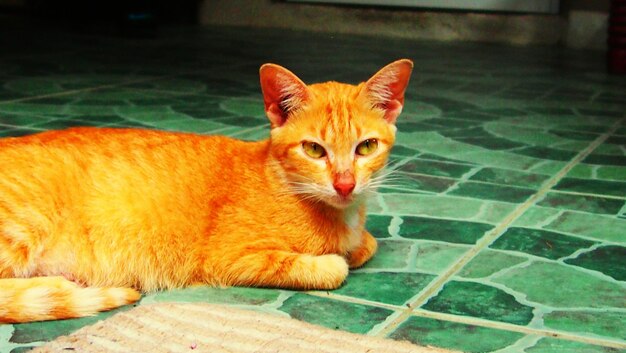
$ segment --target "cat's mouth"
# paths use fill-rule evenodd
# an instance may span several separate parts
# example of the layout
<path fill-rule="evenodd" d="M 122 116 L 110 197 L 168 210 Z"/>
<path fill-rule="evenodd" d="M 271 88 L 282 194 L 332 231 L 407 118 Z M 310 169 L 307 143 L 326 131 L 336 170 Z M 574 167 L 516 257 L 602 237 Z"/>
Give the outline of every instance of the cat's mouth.
<path fill-rule="evenodd" d="M 343 209 L 348 207 L 354 203 L 356 198 L 354 194 L 345 195 L 335 194 L 329 201 L 329 203 L 333 206 L 337 208 Z"/>

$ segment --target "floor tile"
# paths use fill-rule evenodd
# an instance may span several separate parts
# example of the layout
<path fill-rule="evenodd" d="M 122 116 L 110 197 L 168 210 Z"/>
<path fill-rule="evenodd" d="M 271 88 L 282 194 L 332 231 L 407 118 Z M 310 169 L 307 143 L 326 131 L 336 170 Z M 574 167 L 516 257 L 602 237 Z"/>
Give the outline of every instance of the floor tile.
<path fill-rule="evenodd" d="M 553 148 L 532 146 L 534 147 L 529 147 L 515 150 L 515 153 L 545 159 L 561 161 L 569 161 L 575 157 L 577 153 L 568 151 Z"/>
<path fill-rule="evenodd" d="M 623 230 L 626 225 L 626 220 L 619 219 L 602 215 L 591 214 L 565 211 L 545 227 L 545 229 L 557 231 L 579 235 L 594 239 L 626 243 L 626 239 Z"/>
<path fill-rule="evenodd" d="M 6 128 L 1 130 L 0 131 L 0 137 L 16 137 L 28 135 L 38 132 L 40 132 L 39 130 L 24 128 Z"/>
<path fill-rule="evenodd" d="M 602 246 L 580 254 L 576 257 L 565 260 L 565 263 L 593 270 L 598 271 L 619 281 L 626 281 L 626 262 L 622 260 L 626 258 L 626 247 L 622 246 L 616 246 L 609 245 L 605 246 Z"/>
<path fill-rule="evenodd" d="M 464 199 L 457 197 L 440 197 L 432 195 L 426 195 L 398 193 L 388 194 L 383 196 L 384 203 L 389 213 L 396 215 L 413 215 L 415 214 L 436 217 L 444 217 L 454 219 L 468 219 L 477 215 L 479 209 L 484 203 L 478 200 Z"/>
<path fill-rule="evenodd" d="M 450 137 L 458 141 L 492 150 L 507 150 L 524 146 L 523 144 L 490 135 L 482 129 L 470 129 L 457 131 L 453 134 L 441 131 L 442 136 Z"/>
<path fill-rule="evenodd" d="M 434 345 L 444 348 L 458 350 L 465 352 L 490 352 L 507 347 L 511 345 L 524 336 L 520 333 L 500 330 L 452 322 L 420 317 L 411 317 L 398 327 L 389 337 L 401 340 L 407 340 L 420 345 Z"/>
<path fill-rule="evenodd" d="M 459 164 L 442 162 L 414 159 L 399 167 L 400 171 L 432 175 L 435 176 L 440 176 L 456 178 L 460 177 L 472 169 L 471 166 Z"/>
<path fill-rule="evenodd" d="M 285 65 L 308 83 L 334 80 L 357 83 L 396 57 L 411 57 L 417 66 L 406 96 L 406 104 L 397 124 L 397 140 L 390 160 L 391 178 L 368 203 L 370 215 L 365 226 L 379 241 L 378 254 L 362 268 L 351 271 L 346 284 L 336 291 L 304 293 L 271 289 L 198 287 L 147 294 L 140 303 L 205 301 L 275 312 L 336 329 L 362 333 L 390 332 L 392 338 L 471 352 L 523 353 L 626 352 L 625 282 L 626 216 L 626 128 L 623 120 L 626 109 L 626 81 L 604 74 L 603 53 L 550 48 L 493 46 L 474 43 L 435 43 L 266 29 L 226 28 L 163 28 L 158 39 L 144 41 L 98 35 L 80 35 L 46 27 L 46 40 L 35 30 L 13 29 L 0 15 L 0 31 L 14 34 L 0 37 L 0 136 L 19 136 L 45 130 L 80 126 L 138 127 L 211 134 L 216 133 L 248 140 L 264 139 L 270 134 L 258 81 L 258 68 L 263 61 Z M 0 326 L 0 351 L 20 351 L 115 313 L 111 312 L 87 319 Z M 397 328 L 392 324 L 399 311 L 414 313 Z M 416 308 L 406 308 L 406 302 L 421 299 Z M 548 180 L 557 184 L 547 191 Z M 581 163 L 573 159 L 586 153 Z M 591 151 L 593 142 L 603 142 Z"/>
<path fill-rule="evenodd" d="M 2 113 L 0 116 L 0 124 L 7 126 L 23 128 L 32 124 L 48 122 L 54 118 L 48 116 L 25 112 L 11 113 L 7 112 L 3 109 L 6 105 L 0 105 L 0 110 Z"/>
<path fill-rule="evenodd" d="M 453 281 L 447 283 L 438 294 L 426 302 L 421 308 L 426 310 L 451 314 L 475 317 L 495 321 L 500 321 L 520 325 L 527 325 L 533 318 L 532 307 L 521 304 L 516 301 L 515 297 L 496 288 L 479 283 L 460 281 Z"/>
<path fill-rule="evenodd" d="M 490 248 L 504 250 L 516 251 L 555 260 L 561 258 L 569 256 L 580 249 L 588 248 L 599 243 L 569 236 L 555 232 L 535 229 L 511 227 L 493 243 L 490 246 Z"/>
<path fill-rule="evenodd" d="M 456 183 L 456 181 L 452 179 L 427 176 L 428 175 L 418 175 L 407 173 L 396 172 L 393 176 L 395 178 L 390 181 L 385 182 L 385 185 L 379 189 L 379 192 L 386 193 L 393 193 L 397 192 L 408 193 L 422 193 L 426 192 L 431 193 L 437 193 L 444 192 Z"/>
<path fill-rule="evenodd" d="M 302 294 L 296 294 L 285 301 L 279 309 L 288 314 L 293 318 L 327 327 L 333 329 L 338 329 L 363 334 L 372 329 L 374 325 L 378 324 L 385 320 L 392 312 L 391 310 L 358 304 L 349 303 L 340 301 Z"/>
<path fill-rule="evenodd" d="M 415 246 L 416 251 L 414 259 L 414 269 L 418 271 L 423 271 L 429 273 L 442 273 L 454 263 L 469 250 L 469 246 L 462 245 L 443 242 L 438 242 L 418 241 Z"/>
<path fill-rule="evenodd" d="M 589 310 L 589 311 L 582 310 L 580 311 L 554 311 L 544 315 L 544 323 L 545 327 L 587 335 L 590 333 L 600 336 L 613 337 L 622 339 L 626 338 L 626 329 L 624 325 L 616 324 L 623 322 L 626 318 L 626 313 L 622 312 L 596 311 Z"/>
<path fill-rule="evenodd" d="M 521 293 L 525 293 L 527 300 L 555 307 L 577 309 L 607 309 L 623 307 L 626 290 L 622 284 L 578 270 L 574 267 L 564 265 L 557 263 L 538 261 L 523 267 L 514 268 L 504 273 L 496 274 L 493 280 Z M 557 293 L 553 288 L 560 288 Z"/>
<path fill-rule="evenodd" d="M 403 144 L 408 147 L 447 158 L 455 159 L 467 162 L 496 167 L 503 165 L 508 165 L 511 169 L 522 170 L 527 170 L 540 161 L 535 156 L 529 156 L 503 151 L 494 151 L 475 146 L 450 139 L 431 131 L 406 133 L 399 130 L 397 139 L 407 141 Z"/>
<path fill-rule="evenodd" d="M 584 195 L 575 195 L 560 193 L 548 193 L 544 199 L 537 204 L 542 206 L 574 210 L 593 213 L 614 215 L 618 213 L 623 206 L 626 199 L 613 199 Z"/>
<path fill-rule="evenodd" d="M 514 123 L 515 127 L 514 130 L 510 121 L 506 120 L 500 120 L 485 124 L 485 129 L 493 134 L 521 144 L 526 147 L 531 146 L 542 146 L 546 147 L 550 146 L 556 142 L 563 142 L 568 140 L 566 138 L 560 137 L 545 131 L 545 129 L 537 127 L 532 124 L 525 126 L 519 126 L 519 124 Z M 524 118 L 524 122 L 527 123 L 528 118 Z"/>
<path fill-rule="evenodd" d="M 201 286 L 192 287 L 161 292 L 146 295 L 141 301 L 142 304 L 161 302 L 205 302 L 222 304 L 262 305 L 277 301 L 280 292 L 268 289 L 231 287 L 233 288 L 214 288 Z"/>
<path fill-rule="evenodd" d="M 515 203 L 522 203 L 529 197 L 535 193 L 535 190 L 525 188 L 504 186 L 471 182 L 460 183 L 456 188 L 449 192 L 450 195 L 456 195 L 474 198 L 477 199 L 485 199 Z"/>
<path fill-rule="evenodd" d="M 550 177 L 546 175 L 496 168 L 484 168 L 479 171 L 470 177 L 470 180 L 480 181 L 506 185 L 524 187 L 534 189 L 538 188 Z"/>
<path fill-rule="evenodd" d="M 567 139 L 575 140 L 588 141 L 586 142 L 592 141 L 598 138 L 600 134 L 594 133 L 584 132 L 567 130 L 563 129 L 564 130 L 557 129 L 553 129 L 548 132 L 553 134 Z"/>
<path fill-rule="evenodd" d="M 598 166 L 597 169 L 597 178 L 609 180 L 622 181 L 626 180 L 625 174 L 626 176 L 626 167 L 614 166 Z"/>
<path fill-rule="evenodd" d="M 600 145 L 591 153 L 589 157 L 601 156 L 616 157 L 623 157 L 625 154 L 622 148 L 623 145 L 626 145 L 626 137 L 609 136 L 604 143 Z M 586 161 L 582 161 L 591 164 L 605 164 L 603 163 L 593 163 Z"/>
<path fill-rule="evenodd" d="M 563 178 L 554 188 L 558 190 L 570 191 L 600 195 L 608 195 L 622 197 L 626 194 L 626 181 L 591 180 L 574 178 Z"/>
<path fill-rule="evenodd" d="M 395 144 L 393 148 L 392 149 L 391 153 L 393 156 L 404 157 L 413 157 L 420 153 L 420 152 L 414 149 L 408 148 L 403 146 L 399 144 Z"/>
<path fill-rule="evenodd" d="M 623 170 L 626 166 L 626 157 L 623 153 L 622 146 L 618 146 L 606 144 L 599 146 L 598 150 L 602 149 L 604 153 L 593 153 L 588 155 L 582 162 L 589 165 L 593 168 L 607 167 L 611 167 Z"/>
<path fill-rule="evenodd" d="M 379 238 L 387 238 L 391 236 L 389 233 L 389 228 L 393 217 L 384 215 L 377 215 L 371 214 L 367 216 L 366 224 L 366 228 L 374 237 Z"/>
<path fill-rule="evenodd" d="M 366 263 L 364 268 L 367 269 L 390 270 L 395 269 L 405 269 L 411 261 L 411 256 L 413 248 L 417 246 L 414 242 L 410 241 L 393 240 L 387 239 L 378 240 L 378 250 L 375 257 Z"/>
<path fill-rule="evenodd" d="M 57 94 L 65 92 L 117 84 L 129 81 L 129 77 L 122 75 L 118 75 L 77 74 L 71 75 L 63 74 L 61 75 L 50 75 L 8 79 L 3 84 L 4 89 L 14 94 L 13 98 L 9 96 L 7 100 L 23 97 L 32 97 L 36 96 Z"/>
<path fill-rule="evenodd" d="M 589 344 L 558 339 L 548 338 L 540 338 L 532 347 L 524 349 L 524 353 L 577 353 L 581 352 L 590 353 L 614 353 L 623 352 L 626 350 L 620 350 L 613 348 Z"/>
<path fill-rule="evenodd" d="M 516 254 L 514 255 L 507 252 L 496 251 L 487 249 L 482 251 L 467 264 L 458 274 L 460 277 L 471 278 L 483 278 L 491 276 L 500 271 L 522 263 L 529 260 L 527 257 Z"/>
<path fill-rule="evenodd" d="M 343 286 L 333 292 L 337 294 L 388 304 L 401 305 L 408 301 L 434 279 L 433 275 L 418 273 L 394 272 L 387 272 L 365 273 L 360 272 L 358 273 L 352 273 L 346 281 Z"/>
<path fill-rule="evenodd" d="M 454 243 L 473 244 L 484 235 L 487 231 L 492 229 L 492 225 L 481 223 L 419 217 L 404 216 L 400 227 L 399 236 L 410 239 L 426 239 L 442 241 Z"/>

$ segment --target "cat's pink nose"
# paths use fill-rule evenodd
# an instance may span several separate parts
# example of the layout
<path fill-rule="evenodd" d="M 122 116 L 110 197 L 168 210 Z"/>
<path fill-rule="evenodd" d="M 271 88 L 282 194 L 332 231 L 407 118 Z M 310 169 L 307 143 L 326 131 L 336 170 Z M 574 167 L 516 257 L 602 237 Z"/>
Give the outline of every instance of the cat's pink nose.
<path fill-rule="evenodd" d="M 334 188 L 340 196 L 346 197 L 351 194 L 355 187 L 355 182 L 354 175 L 349 171 L 347 171 L 342 173 L 338 173 L 335 177 L 333 184 Z"/>
<path fill-rule="evenodd" d="M 335 184 L 333 185 L 338 194 L 344 197 L 349 196 L 354 189 L 355 185 L 354 181 L 351 183 L 341 183 Z"/>

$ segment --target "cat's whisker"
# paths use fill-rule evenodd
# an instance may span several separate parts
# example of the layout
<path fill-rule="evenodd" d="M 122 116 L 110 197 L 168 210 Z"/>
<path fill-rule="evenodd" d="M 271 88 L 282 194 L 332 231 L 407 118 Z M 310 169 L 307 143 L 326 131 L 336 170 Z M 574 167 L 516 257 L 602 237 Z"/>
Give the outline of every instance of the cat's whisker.
<path fill-rule="evenodd" d="M 407 178 L 401 175 L 397 175 L 393 171 L 380 175 L 378 175 L 373 177 L 365 183 L 365 186 L 379 186 L 387 184 L 391 182 L 395 182 L 400 183 L 408 181 Z"/>
<path fill-rule="evenodd" d="M 310 189 L 318 191 L 322 191 L 325 189 L 324 188 L 316 184 L 312 183 L 292 182 L 290 182 L 289 185 L 297 188 Z"/>
<path fill-rule="evenodd" d="M 324 202 L 324 200 L 319 196 L 321 195 L 312 194 L 308 193 L 310 194 L 300 194 L 301 200 L 305 201 Z"/>
<path fill-rule="evenodd" d="M 374 188 L 370 188 L 373 190 L 378 190 L 382 188 L 389 189 L 404 189 L 408 188 L 406 186 L 398 185 L 387 185 L 383 186 Z"/>
<path fill-rule="evenodd" d="M 374 173 L 373 177 L 376 178 L 381 177 L 385 177 L 399 173 L 400 173 L 400 171 L 396 169 L 383 169 L 379 171 L 375 173 Z"/>
<path fill-rule="evenodd" d="M 367 184 L 380 184 L 389 183 L 393 182 L 400 183 L 408 182 L 409 180 L 410 179 L 402 178 L 387 178 L 383 179 L 370 180 Z"/>
<path fill-rule="evenodd" d="M 392 172 L 384 174 L 373 176 L 374 177 L 370 178 L 370 181 L 377 181 L 390 180 L 405 179 L 404 177 L 397 175 Z"/>
<path fill-rule="evenodd" d="M 316 184 L 312 183 L 294 182 L 290 182 L 289 185 L 291 187 L 287 188 L 290 190 L 289 194 L 293 195 L 297 195 L 303 200 L 307 200 L 324 201 L 324 197 L 329 197 L 334 196 L 329 191 L 322 187 Z"/>
<path fill-rule="evenodd" d="M 409 180 L 405 177 L 395 174 L 391 171 L 385 175 L 381 175 L 371 178 L 368 182 L 364 183 L 360 191 L 368 196 L 378 194 L 378 189 L 382 188 L 386 188 L 401 189 L 407 188 Z"/>
<path fill-rule="evenodd" d="M 405 176 L 399 175 L 389 175 L 391 176 L 379 177 L 371 178 L 370 181 L 372 182 L 391 181 L 403 180 L 407 180 L 410 179 Z"/>

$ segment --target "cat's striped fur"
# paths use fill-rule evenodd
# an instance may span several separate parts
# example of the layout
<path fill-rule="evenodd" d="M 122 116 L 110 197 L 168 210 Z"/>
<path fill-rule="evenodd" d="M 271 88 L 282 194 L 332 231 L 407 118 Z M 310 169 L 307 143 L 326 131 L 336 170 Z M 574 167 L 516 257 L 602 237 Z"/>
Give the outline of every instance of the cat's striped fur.
<path fill-rule="evenodd" d="M 17 138 L 0 138 L 0 322 L 21 322 L 79 317 L 137 301 L 142 292 L 201 284 L 277 287 L 299 289 L 334 289 L 342 284 L 350 268 L 362 266 L 376 251 L 376 241 L 364 228 L 366 213 L 364 199 L 372 190 L 372 176 L 384 166 L 395 137 L 395 121 L 404 103 L 404 93 L 413 65 L 406 58 L 386 66 L 365 83 L 350 85 L 332 82 L 307 86 L 290 71 L 271 63 L 261 67 L 260 74 L 266 112 L 272 126 L 270 139 L 257 142 L 246 142 L 225 137 L 133 129 L 79 128 L 48 132 Z"/>

